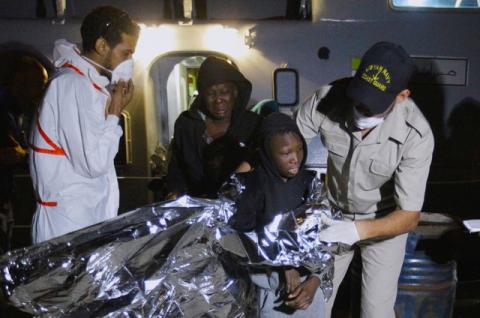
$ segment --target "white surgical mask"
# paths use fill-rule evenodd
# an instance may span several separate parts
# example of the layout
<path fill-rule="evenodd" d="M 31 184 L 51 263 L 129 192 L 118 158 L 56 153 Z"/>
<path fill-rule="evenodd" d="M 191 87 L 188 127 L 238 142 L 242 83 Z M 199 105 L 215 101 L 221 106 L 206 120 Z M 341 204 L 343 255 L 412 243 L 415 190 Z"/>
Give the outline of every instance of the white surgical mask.
<path fill-rule="evenodd" d="M 84 56 L 82 56 L 84 59 L 108 72 L 111 73 L 111 80 L 110 80 L 112 84 L 115 84 L 120 80 L 127 82 L 131 79 L 133 75 L 134 65 L 133 59 L 128 59 L 122 62 L 115 67 L 115 69 L 111 70 L 109 69 Z"/>
<path fill-rule="evenodd" d="M 355 106 L 353 109 L 354 111 L 354 116 L 355 126 L 361 130 L 366 129 L 372 128 L 378 125 L 383 122 L 386 115 L 382 116 L 373 116 L 369 117 L 365 116 L 356 110 Z"/>
<path fill-rule="evenodd" d="M 114 84 L 118 82 L 120 80 L 127 82 L 132 78 L 134 69 L 134 64 L 133 59 L 127 59 L 115 67 L 115 68 L 112 72 L 111 82 Z"/>
<path fill-rule="evenodd" d="M 357 107 L 353 107 L 354 112 L 354 116 L 355 126 L 361 130 L 366 129 L 372 128 L 382 123 L 384 120 L 392 110 L 395 104 L 395 100 L 383 113 L 368 117 L 360 113 L 356 108 Z"/>

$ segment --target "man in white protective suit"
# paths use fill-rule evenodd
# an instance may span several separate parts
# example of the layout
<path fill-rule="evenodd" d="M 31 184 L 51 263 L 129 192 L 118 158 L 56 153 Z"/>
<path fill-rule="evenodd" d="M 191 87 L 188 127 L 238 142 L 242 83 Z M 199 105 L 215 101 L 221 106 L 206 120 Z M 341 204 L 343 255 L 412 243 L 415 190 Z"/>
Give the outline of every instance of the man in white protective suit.
<path fill-rule="evenodd" d="M 33 126 L 30 143 L 30 170 L 37 201 L 36 211 L 33 218 L 32 231 L 33 243 L 37 243 L 104 221 L 117 215 L 119 202 L 119 189 L 114 164 L 122 131 L 118 121 L 122 111 L 133 97 L 133 85 L 131 79 L 133 68 L 132 55 L 135 49 L 140 29 L 127 13 L 112 6 L 103 6 L 95 9 L 84 18 L 81 28 L 82 44 L 82 52 L 73 44 L 61 39 L 55 42 L 54 56 L 55 64 L 59 69 L 58 73 L 50 83 L 42 102 L 36 121 Z"/>

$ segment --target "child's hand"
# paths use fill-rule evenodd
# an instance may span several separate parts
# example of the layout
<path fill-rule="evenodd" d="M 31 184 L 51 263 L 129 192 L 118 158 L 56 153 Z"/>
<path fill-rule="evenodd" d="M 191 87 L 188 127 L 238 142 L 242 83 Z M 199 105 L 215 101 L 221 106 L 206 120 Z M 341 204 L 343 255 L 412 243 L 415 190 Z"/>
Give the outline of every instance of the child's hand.
<path fill-rule="evenodd" d="M 307 309 L 312 302 L 314 298 L 317 289 L 321 281 L 316 276 L 312 276 L 302 283 L 292 292 L 288 296 L 288 300 L 284 303 L 290 307 L 303 310 Z"/>
<path fill-rule="evenodd" d="M 290 293 L 294 291 L 300 284 L 300 276 L 299 272 L 294 268 L 290 268 L 292 269 L 286 269 L 284 274 L 285 274 L 286 287 L 287 293 Z"/>

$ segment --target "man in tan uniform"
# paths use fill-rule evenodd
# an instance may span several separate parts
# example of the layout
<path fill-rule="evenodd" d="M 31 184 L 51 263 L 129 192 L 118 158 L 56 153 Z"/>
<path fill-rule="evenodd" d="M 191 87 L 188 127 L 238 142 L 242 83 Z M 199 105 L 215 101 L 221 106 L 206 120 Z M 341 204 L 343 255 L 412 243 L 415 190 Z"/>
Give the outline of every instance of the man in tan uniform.
<path fill-rule="evenodd" d="M 408 82 L 415 68 L 408 54 L 401 46 L 386 42 L 380 42 L 371 47 L 365 54 L 356 75 L 352 78 L 339 80 L 317 91 L 298 111 L 297 122 L 301 132 L 307 140 L 319 134 L 328 152 L 327 184 L 329 198 L 333 205 L 341 209 L 345 217 L 344 221 L 336 221 L 319 235 L 319 240 L 329 242 L 341 242 L 359 246 L 363 265 L 362 276 L 361 316 L 365 318 L 384 318 L 395 317 L 393 309 L 396 297 L 398 280 L 404 256 L 407 232 L 415 228 L 420 216 L 434 144 L 433 135 L 428 123 L 416 105 L 409 97 Z M 326 317 L 330 317 L 331 310 L 338 288 L 353 257 L 353 251 L 335 258 L 334 293 L 327 303 Z"/>

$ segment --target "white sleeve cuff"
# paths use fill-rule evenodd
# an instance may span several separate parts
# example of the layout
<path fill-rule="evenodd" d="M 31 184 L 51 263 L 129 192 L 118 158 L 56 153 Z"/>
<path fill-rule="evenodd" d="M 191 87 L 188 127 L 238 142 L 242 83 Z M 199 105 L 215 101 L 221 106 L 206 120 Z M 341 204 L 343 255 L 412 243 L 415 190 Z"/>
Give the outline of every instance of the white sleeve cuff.
<path fill-rule="evenodd" d="M 107 116 L 106 123 L 107 121 L 107 126 L 111 126 L 118 125 L 120 118 L 117 116 L 112 114 L 108 114 Z"/>

